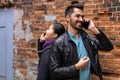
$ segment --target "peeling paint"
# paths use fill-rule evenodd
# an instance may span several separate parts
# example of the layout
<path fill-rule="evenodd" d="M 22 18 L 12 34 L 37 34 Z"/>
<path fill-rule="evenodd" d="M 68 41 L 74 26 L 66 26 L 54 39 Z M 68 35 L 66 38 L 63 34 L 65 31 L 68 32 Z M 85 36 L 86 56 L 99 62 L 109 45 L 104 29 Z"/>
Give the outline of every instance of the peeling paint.
<path fill-rule="evenodd" d="M 18 46 L 16 45 L 14 45 L 14 53 L 17 54 L 18 52 Z"/>
<path fill-rule="evenodd" d="M 14 20 L 15 18 L 14 22 L 15 20 L 15 40 L 18 41 L 21 39 L 25 39 L 26 41 L 27 42 L 31 40 L 33 38 L 30 26 L 31 24 L 29 20 L 25 20 L 24 23 L 27 25 L 25 30 L 23 29 L 22 24 L 23 11 L 21 10 L 15 10 L 14 12 L 15 16 Z"/>
<path fill-rule="evenodd" d="M 24 77 L 24 76 L 19 70 L 15 70 L 15 74 L 16 78 L 13 80 L 25 80 Z"/>
<path fill-rule="evenodd" d="M 18 9 L 19 10 L 15 10 L 14 12 L 15 18 L 14 16 L 15 21 L 14 19 L 15 23 L 15 40 L 18 41 L 21 39 L 24 39 L 25 37 L 25 33 L 23 29 L 22 28 L 22 21 L 23 11 Z"/>
<path fill-rule="evenodd" d="M 27 26 L 27 27 L 25 31 L 25 39 L 28 43 L 32 38 L 33 40 L 33 38 L 30 25 L 31 25 L 30 21 L 27 20 L 23 22 L 28 25 Z"/>
<path fill-rule="evenodd" d="M 45 16 L 45 20 L 49 22 L 49 21 L 53 21 L 56 20 L 56 16 L 51 14 L 49 14 Z"/>

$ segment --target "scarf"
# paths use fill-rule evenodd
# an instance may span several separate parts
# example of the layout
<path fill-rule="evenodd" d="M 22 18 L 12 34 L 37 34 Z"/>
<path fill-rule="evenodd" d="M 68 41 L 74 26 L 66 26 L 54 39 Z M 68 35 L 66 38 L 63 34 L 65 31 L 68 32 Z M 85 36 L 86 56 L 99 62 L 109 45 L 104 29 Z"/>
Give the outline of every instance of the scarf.
<path fill-rule="evenodd" d="M 43 48 L 44 48 L 49 45 L 53 43 L 54 40 L 52 39 L 50 40 L 45 41 L 45 42 L 42 47 Z"/>

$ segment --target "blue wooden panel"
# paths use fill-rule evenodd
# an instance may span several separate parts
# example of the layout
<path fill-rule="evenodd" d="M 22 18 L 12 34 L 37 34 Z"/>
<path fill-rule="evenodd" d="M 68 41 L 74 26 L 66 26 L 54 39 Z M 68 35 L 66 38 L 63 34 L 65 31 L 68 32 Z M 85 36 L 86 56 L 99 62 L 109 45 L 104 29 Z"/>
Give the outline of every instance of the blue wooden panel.
<path fill-rule="evenodd" d="M 5 18 L 4 19 L 5 15 L 6 14 L 0 13 L 0 56 L 1 54 L 0 59 L 0 64 L 1 62 L 0 67 L 0 80 L 5 80 L 6 74 L 6 55 L 7 55 L 6 51 L 7 47 L 5 46 L 7 46 L 6 41 L 7 40 L 6 35 L 7 34 L 6 31 L 7 27 L 6 29 Z M 1 18 L 2 18 L 2 19 L 1 20 Z"/>
<path fill-rule="evenodd" d="M 12 62 L 13 58 L 13 24 L 14 20 L 13 20 L 14 18 L 13 13 L 13 9 L 3 9 L 5 10 L 0 10 L 0 80 L 13 80 L 13 67 L 12 69 L 13 65 L 13 60 Z"/>
<path fill-rule="evenodd" d="M 14 21 L 14 12 L 13 14 L 14 10 L 12 8 L 10 10 L 9 8 L 6 12 L 6 17 L 7 21 L 6 19 L 7 25 L 6 24 L 7 28 L 7 57 L 6 55 L 7 59 L 7 66 L 6 64 L 7 67 L 6 80 L 14 80 L 13 77 L 13 35 L 14 31 L 13 33 Z"/>

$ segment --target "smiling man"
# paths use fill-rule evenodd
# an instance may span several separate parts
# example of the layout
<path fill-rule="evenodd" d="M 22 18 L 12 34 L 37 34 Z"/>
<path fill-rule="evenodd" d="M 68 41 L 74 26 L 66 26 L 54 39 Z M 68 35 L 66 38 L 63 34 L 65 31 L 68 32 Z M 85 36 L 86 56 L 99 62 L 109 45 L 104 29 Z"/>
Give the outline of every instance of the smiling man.
<path fill-rule="evenodd" d="M 83 9 L 83 5 L 79 4 L 73 4 L 69 6 L 68 6 L 65 11 L 65 16 L 68 26 L 67 31 L 57 39 L 55 40 L 54 45 L 50 53 L 50 62 L 49 67 L 51 76 L 51 80 L 92 80 L 91 75 L 93 73 L 94 73 L 98 76 L 100 80 L 103 80 L 100 65 L 99 63 L 98 50 L 107 51 L 109 51 L 113 49 L 113 46 L 109 39 L 106 37 L 104 33 L 96 28 L 94 24 L 93 20 L 85 18 L 84 19 Z M 94 38 L 84 31 L 84 29 L 90 30 L 94 34 L 95 38 Z M 87 24 L 87 26 L 85 25 L 83 24 Z"/>

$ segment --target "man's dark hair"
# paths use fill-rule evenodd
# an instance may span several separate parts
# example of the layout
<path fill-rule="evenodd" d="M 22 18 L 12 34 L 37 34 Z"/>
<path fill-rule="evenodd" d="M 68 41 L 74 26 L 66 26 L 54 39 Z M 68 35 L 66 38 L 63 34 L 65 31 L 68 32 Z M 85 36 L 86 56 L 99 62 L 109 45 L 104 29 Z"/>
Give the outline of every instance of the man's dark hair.
<path fill-rule="evenodd" d="M 66 8 L 65 13 L 65 17 L 68 15 L 72 14 L 74 12 L 74 8 L 79 8 L 77 9 L 83 10 L 84 9 L 83 5 L 78 3 L 79 4 L 72 4 Z"/>

